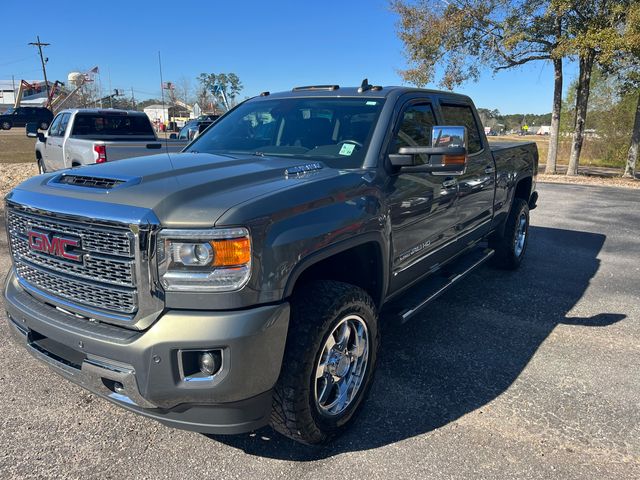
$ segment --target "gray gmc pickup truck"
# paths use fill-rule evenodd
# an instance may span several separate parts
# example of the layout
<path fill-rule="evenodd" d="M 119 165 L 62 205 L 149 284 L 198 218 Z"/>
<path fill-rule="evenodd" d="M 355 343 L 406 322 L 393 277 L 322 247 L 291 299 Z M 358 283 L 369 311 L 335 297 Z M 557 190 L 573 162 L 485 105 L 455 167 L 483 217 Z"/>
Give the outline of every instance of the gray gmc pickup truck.
<path fill-rule="evenodd" d="M 358 89 L 331 85 L 301 87 L 275 95 L 265 92 L 236 106 L 178 154 L 163 154 L 33 176 L 6 196 L 6 220 L 13 265 L 4 288 L 8 321 L 15 340 L 62 376 L 123 407 L 175 427 L 210 433 L 242 433 L 269 424 L 285 435 L 308 444 L 322 443 L 346 428 L 361 405 L 373 380 L 382 322 L 406 321 L 487 259 L 507 270 L 519 267 L 527 247 L 530 208 L 535 208 L 538 155 L 534 144 L 488 145 L 473 102 L 462 95 L 411 88 L 370 86 L 366 80 Z"/>

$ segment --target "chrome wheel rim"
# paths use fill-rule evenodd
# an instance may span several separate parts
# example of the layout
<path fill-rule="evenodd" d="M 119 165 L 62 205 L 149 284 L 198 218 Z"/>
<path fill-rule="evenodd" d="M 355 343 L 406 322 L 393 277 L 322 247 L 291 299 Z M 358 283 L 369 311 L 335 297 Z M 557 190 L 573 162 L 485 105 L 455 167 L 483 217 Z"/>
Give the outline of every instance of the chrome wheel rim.
<path fill-rule="evenodd" d="M 521 255 L 524 249 L 526 239 L 527 231 L 527 220 L 526 215 L 523 211 L 520 216 L 518 220 L 518 224 L 515 237 L 514 244 L 514 252 L 517 257 Z"/>
<path fill-rule="evenodd" d="M 334 328 L 327 338 L 322 348 L 315 371 L 314 380 L 314 396 L 317 408 L 322 413 L 329 416 L 335 416 L 341 414 L 353 401 L 359 392 L 366 374 L 370 347 L 368 329 L 363 319 L 357 315 L 349 315 L 342 319 Z"/>
<path fill-rule="evenodd" d="M 2 129 L 7 130 L 9 129 L 10 125 L 8 122 L 4 122 L 3 124 L 2 122 Z"/>

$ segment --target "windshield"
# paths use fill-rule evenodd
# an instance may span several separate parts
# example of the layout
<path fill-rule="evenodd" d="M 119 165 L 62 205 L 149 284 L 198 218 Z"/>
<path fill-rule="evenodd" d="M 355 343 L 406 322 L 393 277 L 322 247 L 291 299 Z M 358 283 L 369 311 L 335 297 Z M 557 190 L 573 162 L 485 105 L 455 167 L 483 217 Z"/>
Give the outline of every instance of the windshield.
<path fill-rule="evenodd" d="M 10 108 L 3 114 L 8 115 L 13 114 L 15 110 L 16 109 L 12 107 Z"/>
<path fill-rule="evenodd" d="M 196 152 L 300 157 L 320 159 L 340 168 L 353 168 L 362 164 L 368 143 L 384 100 L 375 98 L 289 98 L 246 102 L 222 118 L 198 138 L 186 151 Z"/>

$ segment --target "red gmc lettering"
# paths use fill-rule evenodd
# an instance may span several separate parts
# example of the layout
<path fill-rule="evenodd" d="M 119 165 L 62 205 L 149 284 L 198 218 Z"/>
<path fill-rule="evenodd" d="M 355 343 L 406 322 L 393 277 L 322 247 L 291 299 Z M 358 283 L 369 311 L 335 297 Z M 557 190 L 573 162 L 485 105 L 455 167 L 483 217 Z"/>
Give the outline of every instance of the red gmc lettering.
<path fill-rule="evenodd" d="M 67 247 L 79 247 L 79 241 L 54 235 L 50 239 L 48 234 L 34 231 L 30 231 L 28 234 L 29 247 L 32 250 L 59 257 L 70 260 L 79 262 L 81 259 L 80 255 L 72 253 L 67 251 Z"/>

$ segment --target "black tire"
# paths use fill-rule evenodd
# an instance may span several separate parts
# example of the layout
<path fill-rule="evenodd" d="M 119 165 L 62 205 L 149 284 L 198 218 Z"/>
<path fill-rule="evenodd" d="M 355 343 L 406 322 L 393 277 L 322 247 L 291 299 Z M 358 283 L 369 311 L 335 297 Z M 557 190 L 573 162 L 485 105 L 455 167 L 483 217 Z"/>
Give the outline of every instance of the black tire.
<path fill-rule="evenodd" d="M 325 442 L 345 429 L 356 414 L 372 383 L 379 343 L 377 310 L 372 299 L 364 290 L 346 283 L 331 281 L 317 281 L 304 286 L 292 297 L 290 324 L 280 377 L 274 391 L 271 424 L 275 430 L 288 437 L 305 444 L 317 444 Z M 327 340 L 334 330 L 348 315 L 356 315 L 366 323 L 368 339 L 367 361 L 359 388 L 342 412 L 332 415 L 322 412 L 316 399 L 316 369 Z"/>
<path fill-rule="evenodd" d="M 39 128 L 42 130 L 47 130 L 49 125 L 48 122 L 43 121 L 42 123 L 41 121 Z"/>
<path fill-rule="evenodd" d="M 47 173 L 42 159 L 39 158 L 37 159 L 38 173 L 41 174 Z"/>
<path fill-rule="evenodd" d="M 529 216 L 529 208 L 527 202 L 520 198 L 515 198 L 505 225 L 502 235 L 494 235 L 490 240 L 490 245 L 495 251 L 493 258 L 493 264 L 499 268 L 510 270 L 514 270 L 519 267 L 526 252 L 528 242 Z M 524 219 L 524 239 L 520 238 L 520 234 L 523 228 L 522 223 Z"/>
<path fill-rule="evenodd" d="M 4 130 L 10 130 L 12 127 L 12 123 L 9 121 L 2 121 L 2 124 L 1 122 L 0 127 Z"/>

